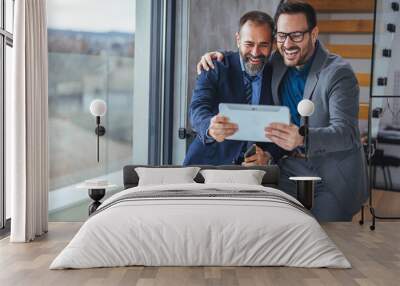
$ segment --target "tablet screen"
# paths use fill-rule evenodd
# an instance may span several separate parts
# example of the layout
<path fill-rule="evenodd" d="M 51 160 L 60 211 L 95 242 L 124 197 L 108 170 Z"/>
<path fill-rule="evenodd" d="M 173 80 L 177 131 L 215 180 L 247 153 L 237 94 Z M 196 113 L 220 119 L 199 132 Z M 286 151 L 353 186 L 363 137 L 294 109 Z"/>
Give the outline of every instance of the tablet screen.
<path fill-rule="evenodd" d="M 255 105 L 243 104 L 231 104 L 221 103 L 219 106 L 219 113 L 229 118 L 231 122 L 238 124 L 238 131 L 233 135 L 225 139 L 230 140 L 237 140 L 261 142 L 270 142 L 270 140 L 264 136 L 264 128 L 271 123 L 281 123 L 290 124 L 290 113 L 288 107 L 284 106 Z"/>

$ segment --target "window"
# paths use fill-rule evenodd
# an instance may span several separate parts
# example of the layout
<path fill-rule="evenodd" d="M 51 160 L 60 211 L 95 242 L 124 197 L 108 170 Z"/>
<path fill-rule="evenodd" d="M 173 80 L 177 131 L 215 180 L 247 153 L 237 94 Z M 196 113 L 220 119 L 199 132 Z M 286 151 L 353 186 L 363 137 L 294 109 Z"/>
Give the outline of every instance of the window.
<path fill-rule="evenodd" d="M 150 57 L 151 6 L 153 1 L 141 0 L 120 0 L 111 2 L 106 0 L 47 0 L 48 24 L 49 82 L 50 191 L 49 196 L 49 220 L 54 221 L 79 221 L 86 218 L 88 201 L 87 190 L 76 189 L 76 185 L 88 179 L 103 178 L 114 184 L 122 186 L 122 166 L 129 164 L 144 164 L 148 162 L 149 115 Z M 100 137 L 100 163 L 96 158 L 95 118 L 88 112 L 92 99 L 104 99 L 107 104 L 107 114 L 100 119 L 106 130 L 105 136 Z"/>
<path fill-rule="evenodd" d="M 4 118 L 6 101 L 6 97 L 11 91 L 12 54 L 13 36 L 12 34 L 13 30 L 14 0 L 0 0 L 0 57 L 1 61 L 0 78 L 0 229 L 4 229 L 7 224 L 9 227 L 10 209 L 10 194 L 6 192 L 5 183 L 4 179 L 5 175 L 4 161 L 5 159 L 5 125 Z"/>
<path fill-rule="evenodd" d="M 155 1 L 141 0 L 118 0 L 111 3 L 106 0 L 47 0 L 48 27 L 49 97 L 50 181 L 49 208 L 50 220 L 84 220 L 87 216 L 88 195 L 86 190 L 77 190 L 75 186 L 87 179 L 105 178 L 111 183 L 122 186 L 122 167 L 127 164 L 146 164 L 150 162 L 162 161 L 163 152 L 171 153 L 171 143 L 166 149 L 164 141 L 150 139 L 157 137 L 164 138 L 163 116 L 169 116 L 172 111 L 172 89 L 168 87 L 172 79 L 172 72 L 165 84 L 165 71 L 172 67 L 170 63 L 165 64 L 166 59 L 174 60 L 166 52 L 165 46 L 173 39 L 173 18 L 168 13 L 174 10 L 175 1 L 159 0 Z M 0 226 L 2 227 L 10 209 L 5 207 L 5 203 L 11 197 L 4 193 L 4 127 L 5 93 L 10 92 L 11 56 L 13 25 L 14 0 L 0 0 L 0 54 L 2 66 L 0 70 L 0 161 Z M 95 119 L 89 111 L 90 102 L 97 97 L 106 101 L 108 108 L 107 114 L 102 118 L 102 124 L 106 129 L 106 135 L 100 138 L 100 162 L 96 162 L 96 150 Z M 168 106 L 164 107 L 165 89 L 169 92 Z M 148 110 L 162 111 L 160 117 Z M 159 54 L 154 56 L 155 45 Z M 151 110 L 150 103 L 158 106 Z M 165 28 L 166 19 L 170 20 Z"/>

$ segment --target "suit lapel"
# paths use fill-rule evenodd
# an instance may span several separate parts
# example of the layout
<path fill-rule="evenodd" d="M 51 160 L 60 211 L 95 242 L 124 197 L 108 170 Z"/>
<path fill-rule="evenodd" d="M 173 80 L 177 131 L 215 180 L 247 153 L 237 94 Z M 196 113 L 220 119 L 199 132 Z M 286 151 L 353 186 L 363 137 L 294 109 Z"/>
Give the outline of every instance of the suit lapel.
<path fill-rule="evenodd" d="M 303 98 L 306 99 L 312 100 L 319 78 L 319 75 L 325 61 L 329 54 L 328 52 L 321 42 L 318 42 L 318 44 L 314 60 L 313 61 L 306 83 L 304 91 Z M 304 119 L 305 118 L 301 117 L 301 125 L 305 124 L 304 123 Z"/>
<path fill-rule="evenodd" d="M 279 93 L 279 86 L 287 70 L 287 67 L 285 66 L 282 58 L 278 51 L 276 51 L 272 56 L 271 60 L 273 68 L 273 70 L 271 84 L 272 95 L 274 102 L 275 105 L 281 105 L 281 103 Z"/>
<path fill-rule="evenodd" d="M 274 103 L 271 92 L 271 82 L 272 70 L 272 66 L 268 61 L 265 65 L 263 72 L 263 75 L 261 88 L 261 92 L 258 104 L 265 105 L 273 105 Z"/>
<path fill-rule="evenodd" d="M 313 60 L 305 86 L 303 97 L 305 99 L 309 99 L 311 100 L 315 89 L 319 79 L 319 74 L 322 67 L 325 61 L 328 56 L 328 52 L 327 51 L 321 42 L 318 42 L 318 44 L 314 60 Z"/>
<path fill-rule="evenodd" d="M 238 102 L 236 103 L 247 103 L 246 97 L 244 89 L 244 84 L 243 73 L 240 62 L 240 56 L 238 52 L 233 55 L 231 63 L 232 67 L 233 74 L 232 72 L 232 83 L 233 91 L 231 92 L 234 92 L 238 98 Z"/>
<path fill-rule="evenodd" d="M 319 78 L 319 73 L 313 73 L 311 70 L 307 78 L 304 90 L 303 98 L 306 99 L 311 99 Z"/>

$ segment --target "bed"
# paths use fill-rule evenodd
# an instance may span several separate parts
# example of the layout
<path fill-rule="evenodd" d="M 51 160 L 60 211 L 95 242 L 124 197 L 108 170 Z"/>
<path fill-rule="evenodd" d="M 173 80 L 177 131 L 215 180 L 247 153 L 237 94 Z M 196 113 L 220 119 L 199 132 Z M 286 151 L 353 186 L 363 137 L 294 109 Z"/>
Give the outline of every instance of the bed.
<path fill-rule="evenodd" d="M 138 166 L 124 167 L 124 190 L 107 199 L 99 208 L 84 224 L 72 240 L 50 265 L 50 269 L 112 267 L 136 265 L 153 266 L 276 266 L 350 268 L 350 264 L 343 254 L 331 240 L 311 214 L 296 200 L 277 189 L 279 170 L 276 166 L 254 167 L 250 169 L 264 171 L 260 185 L 249 184 L 204 182 L 203 171 L 215 170 L 239 170 L 243 173 L 245 168 L 238 166 L 198 166 L 202 171 L 195 176 L 193 183 L 139 185 Z M 181 168 L 178 166 L 169 166 L 169 168 Z"/>

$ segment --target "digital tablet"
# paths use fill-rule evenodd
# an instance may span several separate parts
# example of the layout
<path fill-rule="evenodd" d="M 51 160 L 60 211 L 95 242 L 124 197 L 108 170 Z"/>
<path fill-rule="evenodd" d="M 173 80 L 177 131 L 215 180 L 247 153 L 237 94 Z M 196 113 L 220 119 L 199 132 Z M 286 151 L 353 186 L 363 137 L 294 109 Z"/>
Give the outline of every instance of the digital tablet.
<path fill-rule="evenodd" d="M 244 104 L 233 104 L 219 103 L 219 113 L 229 118 L 230 122 L 238 124 L 238 131 L 233 135 L 225 139 L 231 140 L 237 140 L 261 142 L 271 142 L 265 135 L 264 128 L 271 123 L 281 123 L 290 124 L 290 115 L 289 108 L 285 106 L 254 105 Z"/>

